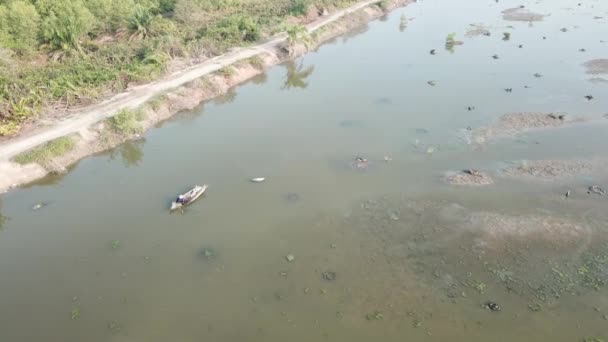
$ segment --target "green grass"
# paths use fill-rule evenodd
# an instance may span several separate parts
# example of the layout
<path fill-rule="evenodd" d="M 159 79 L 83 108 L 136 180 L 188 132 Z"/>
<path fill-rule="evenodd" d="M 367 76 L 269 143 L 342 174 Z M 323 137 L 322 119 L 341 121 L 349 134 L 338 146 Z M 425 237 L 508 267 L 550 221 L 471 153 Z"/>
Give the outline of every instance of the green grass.
<path fill-rule="evenodd" d="M 143 129 L 140 122 L 144 119 L 144 114 L 142 110 L 122 109 L 118 114 L 106 120 L 112 131 L 115 133 L 123 135 L 132 135 L 141 133 Z"/>
<path fill-rule="evenodd" d="M 75 145 L 73 138 L 69 136 L 61 137 L 22 153 L 14 157 L 13 161 L 22 164 L 37 163 L 43 165 L 51 161 L 53 158 L 61 156 L 73 149 Z"/>
<path fill-rule="evenodd" d="M 236 72 L 235 69 L 229 66 L 225 67 L 224 67 L 218 70 L 217 73 L 222 76 L 228 78 L 232 77 L 235 73 Z"/>
<path fill-rule="evenodd" d="M 264 61 L 259 55 L 257 55 L 247 59 L 247 61 L 250 65 L 259 70 L 263 70 L 265 66 Z"/>

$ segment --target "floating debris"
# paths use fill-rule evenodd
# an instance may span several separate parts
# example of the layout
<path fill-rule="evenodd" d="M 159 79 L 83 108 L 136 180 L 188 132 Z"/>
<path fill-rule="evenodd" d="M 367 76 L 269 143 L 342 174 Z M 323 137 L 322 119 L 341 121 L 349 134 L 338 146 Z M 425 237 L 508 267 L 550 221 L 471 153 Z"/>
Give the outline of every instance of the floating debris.
<path fill-rule="evenodd" d="M 436 84 L 436 82 L 431 80 L 432 81 L 428 81 L 427 84 L 429 84 L 431 86 L 435 86 Z"/>
<path fill-rule="evenodd" d="M 46 206 L 47 205 L 49 204 L 45 202 L 40 202 L 42 203 L 38 203 L 34 205 L 31 209 L 35 211 L 40 209 Z"/>
<path fill-rule="evenodd" d="M 367 159 L 362 157 L 356 157 L 353 164 L 355 168 L 360 169 L 366 169 L 369 165 L 369 163 Z"/>
<path fill-rule="evenodd" d="M 435 55 L 436 54 L 436 50 L 435 49 L 431 49 L 433 50 L 429 50 L 431 51 L 429 52 L 431 55 Z"/>
<path fill-rule="evenodd" d="M 586 49 L 582 48 L 580 48 L 579 51 L 582 52 L 586 52 Z"/>
<path fill-rule="evenodd" d="M 595 185 L 588 187 L 588 194 L 589 194 L 593 193 L 601 196 L 606 194 L 606 192 L 602 187 Z"/>
<path fill-rule="evenodd" d="M 291 262 L 295 261 L 295 256 L 292 254 L 288 254 L 287 256 L 286 254 L 285 260 L 286 258 L 287 262 Z"/>
<path fill-rule="evenodd" d="M 571 196 L 571 192 L 569 189 L 565 194 L 564 196 L 566 200 L 567 199 Z"/>
<path fill-rule="evenodd" d="M 427 154 L 431 154 L 435 152 L 435 148 L 433 147 L 428 147 L 426 152 Z"/>
<path fill-rule="evenodd" d="M 74 308 L 73 310 L 72 308 L 71 315 L 71 319 L 74 320 L 78 319 L 80 316 L 80 312 L 79 308 Z"/>
<path fill-rule="evenodd" d="M 512 34 L 508 32 L 504 32 L 503 35 L 503 40 L 506 41 L 510 40 L 511 35 Z"/>
<path fill-rule="evenodd" d="M 501 309 L 499 305 L 497 303 L 493 302 L 488 302 L 484 304 L 485 307 L 491 311 L 500 311 Z"/>
<path fill-rule="evenodd" d="M 111 241 L 111 249 L 113 250 L 117 250 L 121 245 L 121 241 L 119 240 L 115 240 Z"/>
<path fill-rule="evenodd" d="M 472 111 L 476 109 L 475 108 L 474 106 L 468 106 L 467 109 L 468 111 Z"/>
<path fill-rule="evenodd" d="M 333 271 L 326 271 L 321 274 L 323 280 L 328 281 L 333 281 L 336 279 L 337 275 L 337 273 Z"/>
<path fill-rule="evenodd" d="M 497 54 L 495 54 L 491 57 L 496 60 L 500 58 Z"/>
<path fill-rule="evenodd" d="M 521 45 L 518 45 L 518 48 L 523 48 L 523 44 L 519 44 Z"/>
<path fill-rule="evenodd" d="M 594 97 L 591 95 L 586 95 L 585 98 L 589 101 L 593 100 Z"/>
<path fill-rule="evenodd" d="M 217 253 L 213 248 L 209 247 L 202 247 L 199 251 L 198 255 L 202 258 L 209 260 L 210 259 L 214 259 L 217 255 Z"/>
<path fill-rule="evenodd" d="M 375 311 L 372 313 L 370 313 L 365 316 L 368 321 L 377 320 L 381 320 L 384 318 L 383 314 L 379 311 Z"/>
<path fill-rule="evenodd" d="M 541 78 L 543 75 L 539 73 L 536 73 L 532 75 L 537 78 Z"/>
<path fill-rule="evenodd" d="M 393 160 L 390 156 L 384 156 L 384 158 L 383 158 L 385 162 L 389 162 Z"/>
<path fill-rule="evenodd" d="M 508 93 L 512 93 L 513 89 L 514 88 L 505 88 L 504 91 Z"/>
<path fill-rule="evenodd" d="M 566 32 L 569 30 L 567 28 L 563 28 L 559 30 L 562 32 Z"/>

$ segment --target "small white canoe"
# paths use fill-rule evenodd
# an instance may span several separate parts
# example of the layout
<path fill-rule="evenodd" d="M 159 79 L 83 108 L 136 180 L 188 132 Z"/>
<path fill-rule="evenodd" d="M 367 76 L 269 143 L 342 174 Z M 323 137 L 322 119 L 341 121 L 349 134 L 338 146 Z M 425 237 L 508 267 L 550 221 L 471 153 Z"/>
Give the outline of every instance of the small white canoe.
<path fill-rule="evenodd" d="M 251 182 L 258 183 L 264 182 L 266 179 L 263 177 L 257 177 L 259 178 L 254 178 L 250 179 Z"/>
<path fill-rule="evenodd" d="M 208 187 L 207 185 L 200 186 L 196 185 L 194 188 L 185 193 L 178 196 L 175 201 L 172 202 L 170 209 L 172 211 L 179 209 L 190 204 L 196 200 L 205 193 Z"/>

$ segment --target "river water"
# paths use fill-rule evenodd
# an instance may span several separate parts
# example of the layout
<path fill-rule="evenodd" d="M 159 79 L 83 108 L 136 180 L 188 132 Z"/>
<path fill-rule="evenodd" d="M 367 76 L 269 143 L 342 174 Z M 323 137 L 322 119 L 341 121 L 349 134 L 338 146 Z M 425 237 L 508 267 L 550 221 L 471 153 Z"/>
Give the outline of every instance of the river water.
<path fill-rule="evenodd" d="M 596 1 L 470 1 L 425 0 L 396 11 L 358 31 L 332 41 L 295 62 L 273 68 L 224 97 L 177 116 L 145 134 L 143 139 L 79 162 L 67 175 L 52 177 L 2 196 L 0 241 L 0 341 L 452 341 L 580 341 L 586 338 L 608 338 L 608 230 L 607 197 L 586 195 L 587 185 L 608 183 L 605 175 L 588 175 L 557 182 L 524 181 L 501 176 L 501 169 L 520 159 L 608 157 L 606 83 L 590 82 L 581 63 L 608 55 L 608 2 Z M 592 121 L 555 130 L 532 132 L 474 147 L 467 138 L 467 129 L 490 125 L 503 113 L 520 112 L 566 112 Z M 465 168 L 480 168 L 496 175 L 496 184 L 485 187 L 454 187 L 441 181 L 445 173 Z M 210 185 L 207 195 L 181 213 L 169 214 L 168 206 L 174 195 L 202 182 Z M 501 11 L 521 5 L 548 16 L 540 22 L 503 21 Z M 485 24 L 491 36 L 465 37 L 472 24 Z M 447 34 L 465 42 L 451 52 L 443 49 Z M 357 155 L 370 160 L 365 170 L 352 167 Z M 267 177 L 264 183 L 250 183 L 252 177 Z M 572 188 L 573 199 L 563 200 L 563 193 Z M 488 310 L 489 301 L 498 304 L 500 311 Z M 503 32 L 511 32 L 510 40 L 503 41 Z M 47 205 L 32 211 L 37 202 Z"/>

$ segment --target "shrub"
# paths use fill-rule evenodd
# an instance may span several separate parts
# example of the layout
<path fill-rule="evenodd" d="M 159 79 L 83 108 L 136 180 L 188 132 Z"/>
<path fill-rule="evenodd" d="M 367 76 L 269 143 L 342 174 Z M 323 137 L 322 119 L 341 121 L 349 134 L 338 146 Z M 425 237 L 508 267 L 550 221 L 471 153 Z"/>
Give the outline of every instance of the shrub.
<path fill-rule="evenodd" d="M 42 36 L 44 40 L 52 50 L 81 50 L 80 43 L 80 38 L 94 26 L 95 19 L 81 0 L 38 0 L 36 3 L 39 13 L 45 18 L 42 23 Z"/>
<path fill-rule="evenodd" d="M 39 163 L 37 164 L 43 165 L 48 164 L 54 158 L 61 156 L 70 151 L 74 148 L 75 144 L 73 140 L 70 136 L 61 137 L 22 153 L 14 157 L 12 160 L 20 164 Z"/>
<path fill-rule="evenodd" d="M 306 14 L 308 9 L 311 3 L 307 0 L 292 0 L 289 5 L 288 9 L 288 13 L 291 15 L 296 16 L 302 16 Z"/>
<path fill-rule="evenodd" d="M 10 3 L 6 6 L 0 4 L 0 45 L 22 54 L 29 53 L 36 49 L 38 43 L 37 39 L 40 26 L 40 17 L 34 6 L 26 1 L 19 0 Z"/>
<path fill-rule="evenodd" d="M 122 109 L 118 114 L 108 119 L 109 124 L 111 129 L 116 133 L 126 135 L 140 134 L 143 130 L 140 123 L 143 119 L 143 111 L 140 110 Z"/>

